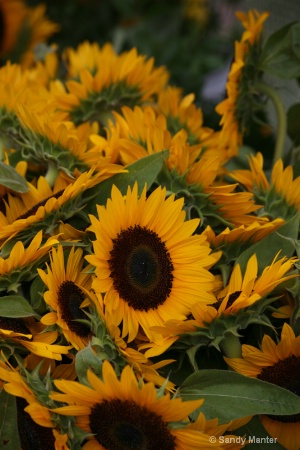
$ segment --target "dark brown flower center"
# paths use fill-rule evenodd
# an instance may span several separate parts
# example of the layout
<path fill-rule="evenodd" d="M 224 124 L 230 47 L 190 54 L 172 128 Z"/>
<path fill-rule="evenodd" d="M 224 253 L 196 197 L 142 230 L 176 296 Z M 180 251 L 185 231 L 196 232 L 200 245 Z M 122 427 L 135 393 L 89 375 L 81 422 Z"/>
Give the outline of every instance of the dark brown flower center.
<path fill-rule="evenodd" d="M 242 291 L 237 291 L 231 294 L 230 294 L 227 302 L 226 309 L 230 307 L 239 297 Z M 212 306 L 216 308 L 217 309 L 219 308 L 221 304 L 224 299 L 224 298 L 225 297 L 221 298 L 216 302 L 209 306 Z"/>
<path fill-rule="evenodd" d="M 0 197 L 0 211 L 4 214 L 2 215 L 6 215 L 6 206 L 4 197 Z"/>
<path fill-rule="evenodd" d="M 31 208 L 24 213 L 17 217 L 15 220 L 24 219 L 26 219 L 31 216 L 36 214 L 37 211 L 39 207 L 44 206 L 50 198 L 54 198 L 57 199 L 63 194 L 64 190 L 60 190 L 55 194 L 43 200 L 36 204 Z"/>
<path fill-rule="evenodd" d="M 0 317 L 0 329 L 12 331 L 16 333 L 29 334 L 31 334 L 30 330 L 29 330 L 21 319 L 13 318 Z M 31 339 L 24 336 L 23 337 L 19 337 L 20 340 L 31 340 Z"/>
<path fill-rule="evenodd" d="M 55 439 L 51 428 L 44 427 L 40 425 L 33 421 L 31 417 L 24 409 L 28 404 L 26 400 L 20 397 L 16 397 L 17 411 L 17 421 L 20 443 L 22 450 L 46 450 L 55 450 Z"/>
<path fill-rule="evenodd" d="M 118 399 L 112 400 L 105 400 L 101 403 L 98 403 L 92 408 L 90 418 L 90 425 L 91 431 L 100 445 L 107 450 L 176 450 L 175 438 L 161 416 L 129 400 L 122 401 Z"/>
<path fill-rule="evenodd" d="M 281 360 L 271 366 L 264 367 L 261 372 L 257 377 L 262 380 L 276 385 L 284 388 L 290 391 L 299 396 L 300 396 L 300 357 L 293 355 L 285 359 Z M 269 415 L 268 417 L 281 422 L 287 423 L 291 423 L 300 422 L 300 414 L 296 414 L 294 415 L 282 415 Z"/>
<path fill-rule="evenodd" d="M 172 287 L 174 269 L 170 255 L 164 243 L 155 232 L 139 225 L 121 231 L 113 241 L 113 248 L 110 253 L 111 256 L 108 262 L 114 287 L 118 292 L 121 298 L 127 302 L 129 306 L 136 310 L 145 311 L 156 308 L 164 303 L 170 294 Z"/>
<path fill-rule="evenodd" d="M 81 337 L 87 337 L 90 333 L 90 329 L 87 324 L 83 323 L 77 320 L 87 320 L 87 317 L 83 310 L 80 307 L 85 298 L 85 296 L 81 289 L 72 281 L 67 280 L 62 283 L 59 288 L 58 293 L 58 302 L 60 307 L 62 319 L 65 321 L 71 331 L 77 335 Z"/>

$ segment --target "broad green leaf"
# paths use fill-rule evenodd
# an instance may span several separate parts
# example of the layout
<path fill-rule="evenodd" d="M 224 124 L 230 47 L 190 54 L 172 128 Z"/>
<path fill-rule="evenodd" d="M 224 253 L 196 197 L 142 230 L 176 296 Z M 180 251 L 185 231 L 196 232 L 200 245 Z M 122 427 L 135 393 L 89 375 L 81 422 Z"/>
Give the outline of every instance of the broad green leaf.
<path fill-rule="evenodd" d="M 242 427 L 238 429 L 233 431 L 232 434 L 243 436 L 247 439 L 248 443 L 246 447 L 247 450 L 285 450 L 285 447 L 279 444 L 277 439 L 275 436 L 274 438 L 269 435 L 263 426 L 258 416 L 254 416 L 247 424 Z"/>
<path fill-rule="evenodd" d="M 0 185 L 2 185 L 16 192 L 23 193 L 27 192 L 29 189 L 27 185 L 26 181 L 13 167 L 6 164 L 1 161 L 0 162 Z"/>
<path fill-rule="evenodd" d="M 272 263 L 272 261 L 278 252 L 280 251 L 279 258 L 292 256 L 295 250 L 295 246 L 292 244 L 291 239 L 297 239 L 299 227 L 300 214 L 297 214 L 283 225 L 283 226 L 260 241 L 254 244 L 244 251 L 236 260 L 236 264 L 239 264 L 243 273 L 245 272 L 246 266 L 248 261 L 253 254 L 256 254 L 258 263 L 258 274 L 260 275 L 264 268 Z M 291 238 L 286 240 L 285 236 Z"/>
<path fill-rule="evenodd" d="M 300 75 L 300 22 L 295 22 L 287 25 L 278 30 L 269 37 L 263 49 L 261 69 L 266 72 L 284 79 L 298 78 Z"/>
<path fill-rule="evenodd" d="M 15 397 L 9 394 L 3 389 L 0 393 L 0 449 L 11 450 L 20 450 L 20 444 L 18 430 L 17 425 L 16 402 Z"/>
<path fill-rule="evenodd" d="M 0 297 L 0 317 L 19 318 L 24 317 L 28 317 L 36 315 L 36 313 L 26 299 L 20 296 L 16 295 L 10 295 L 6 296 Z"/>
<path fill-rule="evenodd" d="M 247 377 L 230 370 L 219 370 L 211 369 L 209 370 L 201 370 L 193 374 L 185 380 L 180 389 L 181 397 L 185 400 L 204 399 L 204 402 L 199 411 L 203 412 L 207 419 L 218 418 L 220 423 L 225 423 L 231 420 L 248 416 L 260 414 L 279 415 L 288 415 L 300 413 L 300 397 L 285 389 L 258 379 Z"/>
<path fill-rule="evenodd" d="M 107 199 L 111 197 L 111 190 L 113 185 L 117 186 L 120 191 L 125 195 L 128 187 L 129 186 L 133 186 L 136 181 L 138 183 L 139 195 L 146 184 L 148 189 L 149 189 L 155 180 L 162 167 L 165 160 L 168 155 L 168 150 L 162 152 L 153 154 L 140 159 L 137 161 L 126 167 L 127 173 L 117 174 L 106 180 L 96 187 L 96 194 L 89 203 L 86 209 L 91 214 L 96 214 L 96 204 L 101 205 L 106 205 Z M 89 195 L 90 193 L 92 190 L 89 190 Z"/>

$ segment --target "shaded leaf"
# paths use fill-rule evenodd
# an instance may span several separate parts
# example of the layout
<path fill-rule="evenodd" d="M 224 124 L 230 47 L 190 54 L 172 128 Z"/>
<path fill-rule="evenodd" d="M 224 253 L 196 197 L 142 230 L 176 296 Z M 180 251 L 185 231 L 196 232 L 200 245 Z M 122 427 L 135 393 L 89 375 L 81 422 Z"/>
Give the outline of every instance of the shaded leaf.
<path fill-rule="evenodd" d="M 3 389 L 0 393 L 0 449 L 7 450 L 20 450 L 20 444 L 18 431 L 17 424 L 16 401 L 15 397 L 9 394 Z"/>
<path fill-rule="evenodd" d="M 6 296 L 0 297 L 0 317 L 18 318 L 23 317 L 28 317 L 36 315 L 36 313 L 28 302 L 25 298 L 17 295 L 10 295 Z"/>
<path fill-rule="evenodd" d="M 262 60 L 262 70 L 284 79 L 290 79 L 300 77 L 300 25 L 299 21 L 294 23 L 291 23 L 281 28 L 271 35 L 264 46 Z"/>
<path fill-rule="evenodd" d="M 201 399 L 205 400 L 200 409 L 208 419 L 218 417 L 220 423 L 225 423 L 231 420 L 248 416 L 260 414 L 279 415 L 288 415 L 300 413 L 300 397 L 283 388 L 257 379 L 244 376 L 230 370 L 219 370 L 212 369 L 208 370 L 201 370 L 188 377 L 183 383 L 180 389 L 180 395 L 184 400 Z"/>
<path fill-rule="evenodd" d="M 13 167 L 6 164 L 1 161 L 0 162 L 0 185 L 4 186 L 16 192 L 23 193 L 28 192 L 29 189 L 26 181 Z"/>

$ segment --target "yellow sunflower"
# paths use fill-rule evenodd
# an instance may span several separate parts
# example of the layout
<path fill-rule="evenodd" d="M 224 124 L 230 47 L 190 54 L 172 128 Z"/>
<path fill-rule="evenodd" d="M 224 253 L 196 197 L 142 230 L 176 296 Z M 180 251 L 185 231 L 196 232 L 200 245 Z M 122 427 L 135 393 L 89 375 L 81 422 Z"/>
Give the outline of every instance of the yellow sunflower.
<path fill-rule="evenodd" d="M 208 241 L 213 248 L 222 248 L 226 244 L 232 244 L 236 242 L 243 243 L 254 243 L 259 241 L 270 234 L 275 231 L 282 226 L 286 222 L 282 219 L 279 218 L 272 221 L 267 221 L 263 223 L 253 222 L 249 225 L 242 225 L 238 227 L 231 229 L 227 226 L 220 234 L 216 234 L 213 229 L 208 225 L 202 233 L 207 236 Z"/>
<path fill-rule="evenodd" d="M 70 59 L 67 52 L 66 60 L 71 74 L 79 76 L 79 81 L 72 79 L 66 82 L 66 91 L 61 82 L 60 87 L 58 81 L 53 88 L 56 93 L 57 105 L 60 110 L 68 112 L 73 121 L 77 125 L 83 122 L 96 120 L 103 125 L 107 123 L 113 110 L 120 111 L 122 106 L 127 105 L 133 107 L 137 104 L 143 104 L 153 99 L 155 95 L 163 89 L 167 83 L 169 75 L 164 67 L 154 68 L 154 58 L 147 59 L 145 55 L 139 55 L 135 47 L 118 55 L 109 43 L 105 44 L 102 49 L 97 49 L 97 45 L 93 44 L 92 54 L 96 50 L 97 56 L 90 62 L 90 55 L 86 55 L 81 62 L 79 55 L 87 51 L 88 44 L 86 43 L 75 51 L 69 51 Z"/>
<path fill-rule="evenodd" d="M 162 326 L 154 326 L 151 333 L 157 333 L 155 340 L 152 342 L 141 344 L 139 350 L 146 350 L 145 356 L 149 358 L 159 355 L 166 351 L 171 345 L 179 339 L 181 334 L 196 332 L 198 328 L 205 328 L 215 320 L 221 317 L 236 314 L 241 310 L 250 306 L 272 292 L 278 286 L 282 283 L 299 275 L 294 273 L 289 275 L 285 275 L 293 268 L 296 258 L 284 258 L 277 260 L 278 254 L 274 259 L 271 265 L 265 267 L 261 275 L 257 277 L 258 269 L 257 258 L 254 253 L 248 261 L 244 275 L 242 276 L 240 265 L 236 264 L 226 287 L 218 289 L 216 295 L 214 304 L 206 304 L 199 302 L 192 305 L 190 317 L 186 320 L 178 320 L 174 319 L 166 321 Z"/>
<path fill-rule="evenodd" d="M 242 358 L 225 358 L 226 363 L 237 372 L 249 377 L 257 378 L 284 388 L 298 395 L 300 387 L 299 381 L 300 365 L 300 336 L 296 337 L 291 327 L 286 322 L 282 329 L 280 342 L 276 343 L 268 335 L 264 335 L 260 349 L 249 345 L 242 345 Z M 263 425 L 270 436 L 277 438 L 279 443 L 289 450 L 299 450 L 300 446 L 300 414 L 285 416 L 274 416 L 262 415 L 260 418 Z"/>
<path fill-rule="evenodd" d="M 78 321 L 88 319 L 82 308 L 82 304 L 86 304 L 87 297 L 86 293 L 91 287 L 92 281 L 91 274 L 84 273 L 83 266 L 84 261 L 83 256 L 83 252 L 81 248 L 76 249 L 72 247 L 65 266 L 64 251 L 61 245 L 52 250 L 50 257 L 50 267 L 47 263 L 47 273 L 41 269 L 37 269 L 39 275 L 49 290 L 44 293 L 44 300 L 48 304 L 52 311 L 42 317 L 41 322 L 46 325 L 52 325 L 57 324 L 68 342 L 72 344 L 75 349 L 79 350 L 87 346 L 91 333 L 90 327 L 85 323 Z"/>
<path fill-rule="evenodd" d="M 250 11 L 246 14 L 241 12 L 236 14 L 238 18 L 242 23 L 245 29 L 240 41 L 235 43 L 235 53 L 234 60 L 231 67 L 226 86 L 227 98 L 217 105 L 216 110 L 222 117 L 220 123 L 221 127 L 220 138 L 220 147 L 224 147 L 228 149 L 228 157 L 233 156 L 237 154 L 238 148 L 242 143 L 243 136 L 247 122 L 243 116 L 248 108 L 245 107 L 245 103 L 249 103 L 247 85 L 247 81 L 245 77 L 245 72 L 247 65 L 247 60 L 251 50 L 259 41 L 262 33 L 263 25 L 269 14 L 266 12 L 260 13 L 256 10 Z M 251 77 L 251 82 L 253 82 L 253 77 Z"/>
<path fill-rule="evenodd" d="M 174 169 L 180 174 L 185 173 L 198 157 L 201 150 L 201 144 L 189 144 L 187 131 L 181 128 L 173 136 L 168 128 L 166 117 L 161 113 L 157 113 L 154 106 L 147 106 L 143 107 L 137 106 L 132 109 L 128 107 L 122 107 L 122 114 L 114 113 L 114 123 L 110 122 L 108 127 L 109 137 L 109 142 L 108 147 L 112 155 L 114 149 L 117 145 L 121 161 L 126 165 L 129 164 L 150 154 L 161 152 L 166 149 L 169 149 L 169 155 L 166 161 L 167 166 L 170 171 Z"/>
<path fill-rule="evenodd" d="M 18 35 L 20 31 L 23 21 L 26 15 L 26 6 L 22 0 L 0 0 L 0 11 L 2 31 L 1 32 L 1 37 L 0 56 L 3 60 L 8 53 L 13 49 L 17 41 Z"/>
<path fill-rule="evenodd" d="M 2 276 L 8 274 L 13 271 L 19 270 L 23 267 L 25 267 L 41 258 L 46 255 L 53 246 L 59 242 L 55 237 L 48 238 L 46 242 L 42 244 L 43 231 L 39 231 L 33 239 L 27 248 L 24 248 L 24 245 L 22 241 L 18 241 L 13 247 L 10 251 L 8 258 L 4 258 L 0 257 L 0 275 Z"/>
<path fill-rule="evenodd" d="M 277 160 L 272 169 L 271 178 L 270 183 L 268 180 L 263 169 L 263 155 L 259 152 L 249 158 L 249 170 L 238 170 L 234 171 L 230 174 L 234 179 L 240 183 L 250 192 L 254 192 L 256 196 L 260 198 L 260 201 L 265 202 L 265 209 L 274 217 L 282 216 L 286 219 L 292 216 L 300 210 L 300 201 L 297 193 L 300 187 L 300 177 L 294 178 L 293 168 L 290 164 L 285 168 L 281 159 Z"/>
<path fill-rule="evenodd" d="M 17 415 L 17 424 L 21 447 L 22 449 L 35 448 L 43 448 L 51 450 L 66 450 L 70 449 L 67 445 L 68 437 L 66 434 L 61 434 L 55 427 L 54 421 L 52 419 L 53 415 L 47 407 L 40 403 L 36 395 L 30 386 L 21 375 L 20 373 L 11 367 L 4 367 L 0 366 L 0 379 L 4 381 L 4 388 L 6 392 L 16 397 Z"/>
<path fill-rule="evenodd" d="M 218 301 L 216 306 L 218 310 L 218 314 L 234 314 L 242 308 L 248 307 L 260 299 L 274 290 L 281 283 L 299 275 L 296 274 L 285 275 L 294 267 L 297 258 L 288 258 L 284 257 L 278 260 L 278 253 L 270 265 L 264 268 L 262 273 L 258 278 L 258 266 L 256 254 L 252 254 L 247 264 L 244 276 L 242 276 L 240 265 L 236 264 L 233 270 L 228 283 L 226 287 L 219 292 L 217 296 Z"/>
<path fill-rule="evenodd" d="M 25 230 L 37 223 L 41 223 L 51 213 L 59 212 L 68 201 L 74 199 L 88 189 L 96 185 L 116 173 L 120 172 L 121 168 L 120 166 L 103 163 L 102 168 L 98 167 L 98 171 L 94 174 L 94 168 L 79 175 L 76 179 L 71 181 L 62 175 L 57 177 L 52 189 L 45 177 L 40 176 L 35 187 L 32 183 L 28 183 L 29 191 L 19 196 L 15 196 L 8 194 L 7 201 L 5 201 L 5 213 L 0 211 L 0 243 L 4 244 L 8 240 L 12 238 L 20 232 Z"/>
<path fill-rule="evenodd" d="M 31 146 L 32 150 L 26 157 L 30 156 L 30 161 L 42 164 L 48 164 L 51 166 L 55 160 L 57 167 L 70 173 L 76 168 L 82 171 L 88 167 L 84 161 L 88 150 L 86 142 L 80 140 L 79 134 L 73 123 L 64 120 L 64 115 L 59 112 L 41 111 L 34 111 L 31 107 L 19 106 L 15 112 L 22 127 L 24 145 Z M 98 162 L 95 157 L 89 166 L 90 167 Z"/>
<path fill-rule="evenodd" d="M 87 376 L 91 387 L 85 386 L 77 382 L 71 382 L 60 380 L 54 382 L 56 386 L 62 393 L 52 393 L 50 398 L 69 404 L 52 410 L 60 415 L 75 416 L 77 426 L 92 435 L 83 447 L 84 450 L 112 450 L 116 448 L 124 450 L 148 448 L 171 450 L 185 450 L 219 448 L 218 444 L 210 443 L 208 435 L 199 431 L 186 428 L 189 422 L 187 416 L 201 405 L 203 400 L 188 401 L 184 402 L 181 398 L 171 398 L 169 394 L 158 397 L 154 384 L 138 382 L 130 366 L 126 366 L 123 370 L 119 381 L 109 361 L 103 361 L 103 382 L 89 370 Z"/>
<path fill-rule="evenodd" d="M 72 346 L 67 346 L 54 344 L 58 337 L 58 333 L 54 331 L 47 332 L 45 326 L 31 317 L 25 318 L 18 318 L 0 317 L 0 340 L 5 343 L 12 343 L 18 346 L 21 346 L 25 348 L 30 352 L 41 357 L 58 360 L 62 360 L 62 355 L 68 354 Z"/>
<path fill-rule="evenodd" d="M 251 417 L 247 417 L 230 421 L 229 423 L 218 424 L 218 418 L 207 420 L 202 412 L 200 413 L 196 421 L 187 426 L 187 429 L 192 429 L 204 432 L 206 435 L 215 437 L 221 448 L 226 448 L 226 450 L 241 449 L 246 445 L 246 438 L 243 444 L 239 438 L 238 440 L 236 436 L 228 433 L 239 428 L 243 426 L 248 423 L 251 419 Z"/>
<path fill-rule="evenodd" d="M 23 0 L 0 0 L 0 9 L 2 32 L 1 36 L 2 40 L 0 48 L 0 58 L 20 63 L 25 66 L 30 66 L 34 60 L 34 55 L 33 51 L 36 44 L 44 42 L 54 33 L 58 31 L 59 26 L 45 17 L 45 5 L 39 5 L 34 8 L 28 8 L 26 4 Z"/>
<path fill-rule="evenodd" d="M 183 97 L 181 88 L 172 86 L 168 86 L 159 93 L 157 101 L 157 109 L 158 113 L 162 114 L 166 117 L 168 128 L 171 132 L 174 135 L 183 128 L 187 131 L 189 144 L 193 144 L 200 143 L 206 147 L 209 139 L 214 134 L 213 130 L 203 125 L 203 111 L 195 105 L 195 94 L 190 94 Z"/>
<path fill-rule="evenodd" d="M 183 319 L 189 313 L 191 305 L 196 302 L 213 303 L 214 299 L 210 292 L 213 286 L 214 276 L 207 270 L 217 261 L 212 255 L 204 237 L 199 235 L 192 235 L 199 223 L 198 219 L 185 222 L 185 213 L 182 209 L 183 205 L 183 198 L 174 201 L 174 194 L 166 199 L 166 190 L 159 187 L 147 199 L 145 187 L 139 199 L 137 183 L 132 189 L 128 188 L 125 198 L 114 185 L 111 198 L 107 202 L 106 208 L 102 206 L 97 206 L 98 218 L 90 215 L 91 223 L 89 230 L 95 233 L 97 239 L 93 242 L 94 254 L 86 257 L 95 268 L 95 279 L 92 285 L 96 292 L 105 293 L 105 306 L 115 325 L 119 325 L 122 320 L 122 337 L 129 335 L 128 342 L 136 338 L 140 325 L 147 336 L 151 338 L 151 326 L 160 325 L 166 320 L 174 318 Z"/>

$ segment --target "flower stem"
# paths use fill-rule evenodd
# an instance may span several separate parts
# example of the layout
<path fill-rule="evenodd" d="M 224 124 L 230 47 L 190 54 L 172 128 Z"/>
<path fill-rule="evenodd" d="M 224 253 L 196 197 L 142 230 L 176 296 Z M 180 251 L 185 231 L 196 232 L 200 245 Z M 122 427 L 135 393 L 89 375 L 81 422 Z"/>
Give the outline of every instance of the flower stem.
<path fill-rule="evenodd" d="M 232 334 L 228 334 L 225 339 L 224 338 L 220 344 L 219 344 L 222 351 L 226 357 L 231 358 L 241 358 L 242 356 L 242 349 L 240 341 L 238 336 Z"/>
<path fill-rule="evenodd" d="M 53 187 L 59 172 L 57 166 L 52 163 L 49 163 L 48 169 L 46 174 L 45 177 L 50 186 Z"/>
<path fill-rule="evenodd" d="M 285 108 L 281 99 L 277 92 L 272 87 L 261 82 L 258 82 L 255 86 L 259 91 L 267 96 L 272 101 L 275 108 L 276 113 L 277 117 L 277 132 L 276 141 L 273 159 L 273 167 L 277 160 L 283 157 L 284 150 L 284 146 L 287 132 L 287 121 Z"/>

